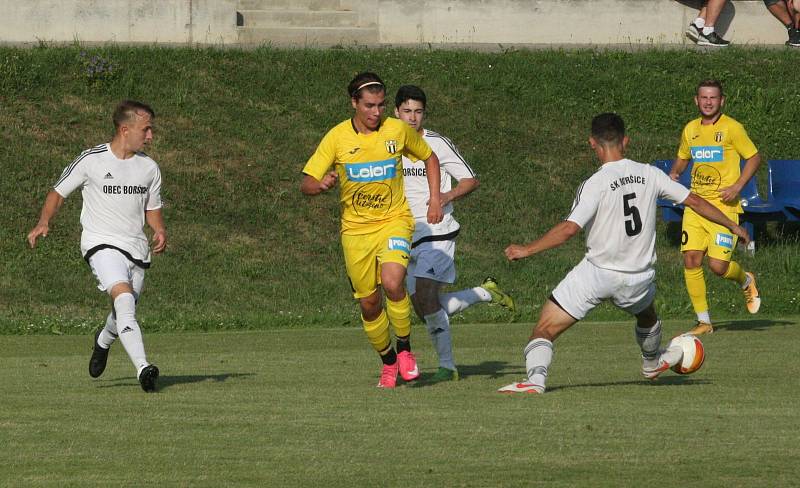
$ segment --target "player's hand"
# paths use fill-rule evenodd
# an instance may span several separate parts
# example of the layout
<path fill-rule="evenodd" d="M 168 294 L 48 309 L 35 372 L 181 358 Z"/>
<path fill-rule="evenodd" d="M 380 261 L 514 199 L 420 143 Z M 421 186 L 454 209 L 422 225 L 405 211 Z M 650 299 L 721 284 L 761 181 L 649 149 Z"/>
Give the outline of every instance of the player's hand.
<path fill-rule="evenodd" d="M 151 241 L 152 245 L 152 249 L 154 253 L 158 254 L 164 251 L 166 247 L 167 239 L 166 232 L 165 230 L 161 230 L 154 233 Z"/>
<path fill-rule="evenodd" d="M 451 193 L 451 192 L 440 193 L 440 205 L 443 210 L 453 199 Z"/>
<path fill-rule="evenodd" d="M 338 175 L 335 171 L 331 171 L 324 175 L 320 183 L 320 189 L 323 191 L 327 191 L 335 186 L 338 179 Z"/>
<path fill-rule="evenodd" d="M 745 247 L 749 246 L 750 241 L 750 237 L 747 231 L 741 226 L 738 225 L 731 229 L 734 234 L 739 238 L 739 242 Z"/>
<path fill-rule="evenodd" d="M 678 182 L 680 177 L 680 175 L 676 173 L 670 173 L 669 176 L 672 180 Z"/>
<path fill-rule="evenodd" d="M 437 224 L 441 222 L 443 218 L 443 213 L 441 201 L 440 199 L 430 199 L 428 205 L 427 218 L 427 222 L 431 224 Z"/>
<path fill-rule="evenodd" d="M 49 226 L 46 224 L 39 223 L 31 230 L 27 236 L 27 240 L 29 244 L 30 248 L 35 248 L 37 237 L 47 237 L 49 230 Z"/>
<path fill-rule="evenodd" d="M 735 201 L 739 197 L 740 189 L 742 188 L 735 184 L 730 186 L 720 189 L 720 197 L 722 201 L 727 203 Z"/>
<path fill-rule="evenodd" d="M 526 258 L 530 255 L 530 254 L 526 246 L 522 245 L 513 244 L 508 246 L 505 250 L 505 255 L 509 261 L 513 261 Z"/>

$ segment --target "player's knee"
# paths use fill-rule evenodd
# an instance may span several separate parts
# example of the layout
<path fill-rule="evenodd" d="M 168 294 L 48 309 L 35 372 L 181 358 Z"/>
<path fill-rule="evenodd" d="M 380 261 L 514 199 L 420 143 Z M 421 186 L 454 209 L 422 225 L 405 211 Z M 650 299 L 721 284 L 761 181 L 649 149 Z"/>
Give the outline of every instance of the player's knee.
<path fill-rule="evenodd" d="M 362 315 L 366 320 L 370 321 L 374 320 L 379 316 L 382 309 L 381 305 L 380 294 L 376 292 L 366 297 L 359 299 L 359 303 Z"/>
<path fill-rule="evenodd" d="M 709 267 L 713 273 L 719 276 L 723 276 L 727 273 L 729 266 L 729 262 L 716 260 L 709 260 Z"/>

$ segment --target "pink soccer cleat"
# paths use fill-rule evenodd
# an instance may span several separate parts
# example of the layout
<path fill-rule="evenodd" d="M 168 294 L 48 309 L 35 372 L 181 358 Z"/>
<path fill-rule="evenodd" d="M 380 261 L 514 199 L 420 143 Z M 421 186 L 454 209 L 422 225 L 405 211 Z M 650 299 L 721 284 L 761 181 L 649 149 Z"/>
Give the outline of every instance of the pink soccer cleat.
<path fill-rule="evenodd" d="M 404 381 L 411 381 L 419 377 L 419 372 L 414 354 L 409 351 L 401 351 L 398 355 L 399 372 Z"/>
<path fill-rule="evenodd" d="M 395 388 L 398 371 L 398 362 L 393 363 L 395 364 L 389 365 L 384 364 L 381 373 L 379 382 L 377 386 L 379 388 L 386 388 L 388 389 Z"/>

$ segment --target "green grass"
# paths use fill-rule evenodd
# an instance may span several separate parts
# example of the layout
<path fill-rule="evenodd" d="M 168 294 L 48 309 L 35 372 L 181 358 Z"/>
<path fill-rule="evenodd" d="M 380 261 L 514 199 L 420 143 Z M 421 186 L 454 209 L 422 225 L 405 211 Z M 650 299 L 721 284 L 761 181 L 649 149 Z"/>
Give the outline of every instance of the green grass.
<path fill-rule="evenodd" d="M 521 354 L 530 324 L 479 324 L 456 326 L 453 334 L 463 381 L 433 385 L 424 381 L 435 372 L 435 360 L 423 327 L 415 327 L 415 343 L 423 381 L 388 391 L 375 389 L 380 363 L 360 330 L 336 328 L 239 332 L 145 334 L 149 356 L 162 370 L 159 392 L 145 395 L 134 380 L 132 367 L 119 344 L 114 345 L 105 374 L 95 381 L 88 377 L 89 336 L 7 336 L 0 344 L 0 369 L 5 370 L 0 408 L 0 436 L 3 440 L 0 486 L 60 487 L 115 486 L 457 486 L 470 487 L 559 486 L 641 486 L 654 482 L 669 486 L 706 487 L 795 487 L 800 472 L 796 431 L 800 394 L 793 384 L 800 371 L 795 356 L 800 334 L 799 317 L 720 322 L 718 332 L 703 338 L 708 358 L 700 371 L 684 378 L 669 372 L 653 383 L 642 379 L 631 322 L 582 322 L 558 339 L 546 395 L 506 396 L 494 390 L 525 375 Z M 683 330 L 683 322 L 665 322 L 665 339 Z"/>
<path fill-rule="evenodd" d="M 401 83 L 418 83 L 427 90 L 430 102 L 429 126 L 453 139 L 482 178 L 481 190 L 456 205 L 462 228 L 458 251 L 459 285 L 473 286 L 492 274 L 518 298 L 524 320 L 531 320 L 547 294 L 583 253 L 583 237 L 554 252 L 510 266 L 501 253 L 509 243 L 531 240 L 567 214 L 576 186 L 597 167 L 586 141 L 591 116 L 612 109 L 625 116 L 632 139 L 629 156 L 645 162 L 674 155 L 682 127 L 696 113 L 690 97 L 700 77 L 721 77 L 728 93 L 727 112 L 743 122 L 765 158 L 800 158 L 800 142 L 795 133 L 800 95 L 790 80 L 795 79 L 800 51 L 727 48 L 724 52 L 675 51 L 508 51 L 491 53 L 388 49 L 277 50 L 265 48 L 254 51 L 76 46 L 63 48 L 0 49 L 0 213 L 0 333 L 87 333 L 102 321 L 109 300 L 94 290 L 94 280 L 78 253 L 80 194 L 69 199 L 54 222 L 51 234 L 34 253 L 25 248 L 24 237 L 36 221 L 45 194 L 61 171 L 80 151 L 110 138 L 110 112 L 117 101 L 128 96 L 150 102 L 158 114 L 156 140 L 149 152 L 161 165 L 164 177 L 165 216 L 170 238 L 169 248 L 148 273 L 139 316 L 146 330 L 206 330 L 322 326 L 359 326 L 358 313 L 350 295 L 338 240 L 338 213 L 335 194 L 309 199 L 299 193 L 300 170 L 327 129 L 351 113 L 344 87 L 356 72 L 370 68 L 385 77 L 391 95 Z M 760 249 L 753 258 L 741 254 L 736 258 L 758 273 L 764 314 L 796 314 L 800 309 L 798 227 L 770 226 L 759 237 Z M 688 319 L 693 315 L 684 289 L 679 252 L 659 226 L 659 287 L 659 309 L 665 316 Z M 743 311 L 740 294 L 731 284 L 708 277 L 713 317 L 735 317 Z M 89 76 L 86 61 L 96 54 L 116 67 L 111 76 Z M 491 322 L 503 318 L 493 310 L 475 309 L 456 319 L 463 322 Z M 622 319 L 623 314 L 602 306 L 593 319 Z"/>

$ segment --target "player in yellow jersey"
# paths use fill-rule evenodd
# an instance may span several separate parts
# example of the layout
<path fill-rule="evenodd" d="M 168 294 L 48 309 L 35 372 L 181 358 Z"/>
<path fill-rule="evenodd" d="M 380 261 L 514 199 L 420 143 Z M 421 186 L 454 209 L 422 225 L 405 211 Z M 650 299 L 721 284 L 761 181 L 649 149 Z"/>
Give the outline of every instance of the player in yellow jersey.
<path fill-rule="evenodd" d="M 680 175 L 687 167 L 689 160 L 693 161 L 691 190 L 713 204 L 732 220 L 738 224 L 738 216 L 742 211 L 739 194 L 743 187 L 757 171 L 761 161 L 758 151 L 741 124 L 721 112 L 725 99 L 721 83 L 715 80 L 704 80 L 698 86 L 694 100 L 700 112 L 700 117 L 689 122 L 683 130 L 677 157 L 670 171 L 671 178 L 677 181 Z M 708 267 L 717 275 L 737 283 L 743 290 L 748 311 L 755 314 L 760 308 L 760 299 L 753 273 L 744 271 L 740 264 L 731 259 L 738 239 L 727 229 L 702 218 L 687 207 L 683 216 L 681 249 L 684 260 L 684 272 L 687 289 L 699 323 L 689 332 L 697 335 L 713 332 L 706 294 L 706 287 L 702 265 L 704 256 L 708 255 Z M 740 170 L 740 158 L 747 160 L 744 168 Z"/>
<path fill-rule="evenodd" d="M 410 345 L 411 317 L 411 303 L 405 288 L 405 279 L 414 228 L 414 220 L 404 195 L 402 155 L 425 161 L 430 195 L 427 217 L 429 224 L 442 221 L 443 213 L 440 197 L 440 171 L 438 158 L 421 136 L 406 123 L 392 118 L 384 119 L 386 86 L 376 74 L 367 72 L 358 75 L 349 83 L 348 90 L 355 113 L 353 117 L 340 123 L 328 132 L 304 167 L 301 191 L 307 195 L 317 195 L 332 188 L 339 182 L 341 213 L 341 237 L 346 267 L 355 298 L 359 300 L 363 325 L 369 341 L 382 358 L 383 366 L 378 388 L 395 388 L 398 371 L 405 381 L 411 381 L 420 375 Z M 396 350 L 392 346 L 389 331 L 390 322 L 396 337 Z M 382 305 L 382 294 L 379 284 L 386 296 L 386 310 Z"/>

